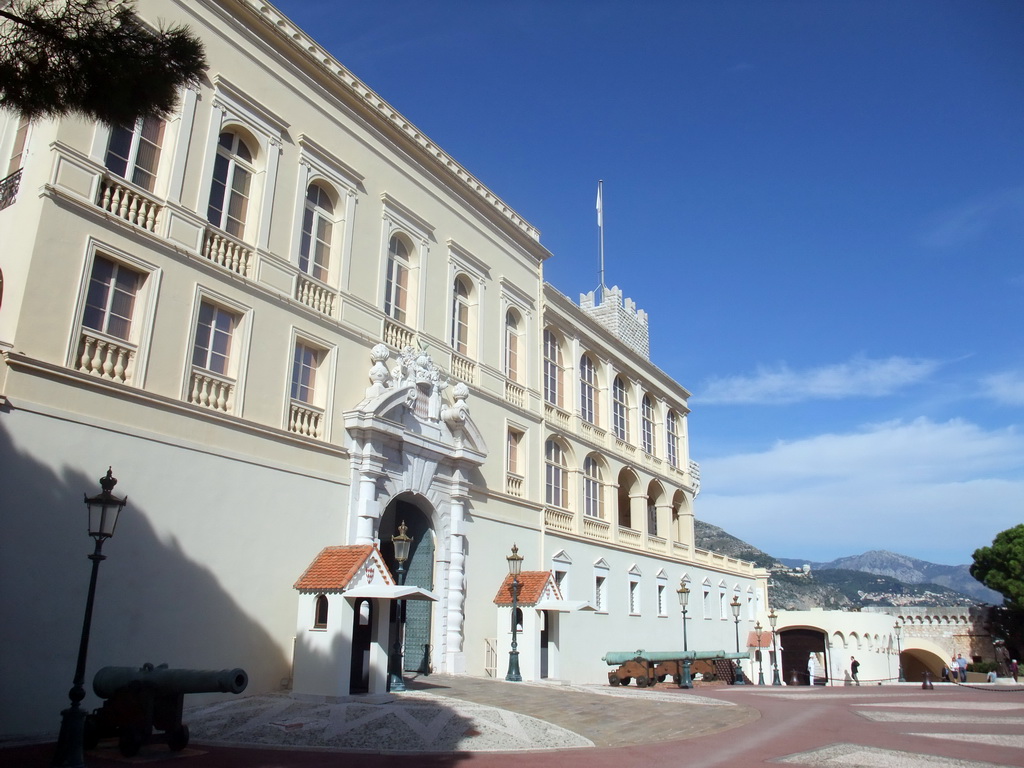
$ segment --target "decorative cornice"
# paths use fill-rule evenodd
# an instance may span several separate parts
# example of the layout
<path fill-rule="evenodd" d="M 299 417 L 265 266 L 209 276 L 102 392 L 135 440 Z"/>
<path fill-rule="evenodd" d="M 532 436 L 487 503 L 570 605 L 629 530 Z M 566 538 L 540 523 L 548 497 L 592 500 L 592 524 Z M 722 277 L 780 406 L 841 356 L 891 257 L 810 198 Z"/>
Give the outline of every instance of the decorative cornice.
<path fill-rule="evenodd" d="M 240 0 L 251 12 L 260 17 L 298 52 L 324 72 L 332 76 L 336 83 L 353 95 L 365 106 L 415 144 L 435 162 L 496 211 L 505 219 L 535 242 L 540 243 L 540 231 L 524 219 L 449 155 L 425 136 L 390 105 L 276 8 L 261 0 Z"/>

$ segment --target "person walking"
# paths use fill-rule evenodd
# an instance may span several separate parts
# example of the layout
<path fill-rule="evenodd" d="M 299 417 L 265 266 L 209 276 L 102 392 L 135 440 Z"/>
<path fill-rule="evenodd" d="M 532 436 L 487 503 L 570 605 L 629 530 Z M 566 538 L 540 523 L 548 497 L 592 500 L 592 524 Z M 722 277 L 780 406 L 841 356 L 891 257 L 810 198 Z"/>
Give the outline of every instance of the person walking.
<path fill-rule="evenodd" d="M 860 663 L 856 659 L 855 657 L 851 656 L 851 660 L 850 667 L 851 676 L 855 684 L 855 685 L 859 686 L 859 680 L 858 675 Z"/>
<path fill-rule="evenodd" d="M 1018 682 L 1019 668 L 1018 662 L 1016 659 L 1012 659 L 1009 668 L 1010 676 L 1013 676 L 1014 682 Z"/>

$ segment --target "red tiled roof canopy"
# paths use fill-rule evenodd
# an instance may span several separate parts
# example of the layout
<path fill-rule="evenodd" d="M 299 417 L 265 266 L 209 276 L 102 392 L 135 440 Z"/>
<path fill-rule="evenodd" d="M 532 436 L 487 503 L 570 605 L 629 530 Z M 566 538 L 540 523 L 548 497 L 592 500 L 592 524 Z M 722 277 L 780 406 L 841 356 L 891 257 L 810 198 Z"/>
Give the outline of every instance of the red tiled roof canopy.
<path fill-rule="evenodd" d="M 758 644 L 757 633 L 753 631 L 748 632 L 747 648 L 772 648 L 772 633 L 771 629 L 763 629 L 761 635 L 760 645 Z"/>
<path fill-rule="evenodd" d="M 551 571 L 522 571 L 519 575 L 520 589 L 518 599 L 519 605 L 532 605 L 540 601 L 546 585 L 551 577 Z M 498 605 L 512 605 L 511 585 L 513 580 L 511 575 L 507 575 L 494 599 L 494 603 Z"/>
<path fill-rule="evenodd" d="M 324 548 L 314 560 L 294 585 L 295 590 L 340 590 L 346 586 L 373 551 L 373 544 L 360 545 L 336 546 Z"/>

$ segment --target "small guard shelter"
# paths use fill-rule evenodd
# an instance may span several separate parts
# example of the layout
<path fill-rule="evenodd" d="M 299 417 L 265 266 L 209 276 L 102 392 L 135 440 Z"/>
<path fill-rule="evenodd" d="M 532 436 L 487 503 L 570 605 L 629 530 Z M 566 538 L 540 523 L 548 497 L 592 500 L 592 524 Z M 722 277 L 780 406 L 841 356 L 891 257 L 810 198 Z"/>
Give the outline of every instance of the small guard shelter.
<path fill-rule="evenodd" d="M 506 576 L 493 601 L 498 608 L 496 654 L 498 667 L 495 672 L 500 672 L 511 648 L 512 622 L 516 622 L 517 643 L 520 654 L 520 669 L 523 680 L 532 681 L 559 676 L 560 635 L 559 614 L 594 609 L 588 601 L 566 601 L 551 571 L 522 571 L 518 578 L 520 586 L 517 602 L 517 615 L 512 617 L 512 575 Z"/>
<path fill-rule="evenodd" d="M 327 696 L 348 696 L 354 694 L 382 694 L 387 691 L 388 661 L 398 626 L 391 622 L 391 602 L 397 600 L 438 600 L 434 594 L 417 586 L 399 586 L 375 544 L 325 547 L 293 586 L 299 592 L 297 629 L 294 652 L 293 692 Z"/>

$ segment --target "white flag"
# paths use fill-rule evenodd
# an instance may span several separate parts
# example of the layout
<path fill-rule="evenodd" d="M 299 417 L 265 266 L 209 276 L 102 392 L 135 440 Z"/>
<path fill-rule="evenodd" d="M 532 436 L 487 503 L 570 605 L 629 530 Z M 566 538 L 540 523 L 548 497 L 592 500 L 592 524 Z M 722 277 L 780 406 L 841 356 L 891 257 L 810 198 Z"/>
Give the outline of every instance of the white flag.
<path fill-rule="evenodd" d="M 597 217 L 597 222 L 599 227 L 603 226 L 603 211 L 602 188 L 602 182 L 599 181 L 596 203 Z"/>

